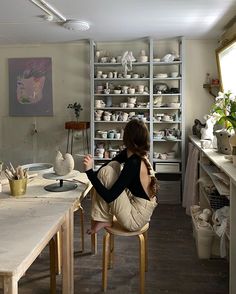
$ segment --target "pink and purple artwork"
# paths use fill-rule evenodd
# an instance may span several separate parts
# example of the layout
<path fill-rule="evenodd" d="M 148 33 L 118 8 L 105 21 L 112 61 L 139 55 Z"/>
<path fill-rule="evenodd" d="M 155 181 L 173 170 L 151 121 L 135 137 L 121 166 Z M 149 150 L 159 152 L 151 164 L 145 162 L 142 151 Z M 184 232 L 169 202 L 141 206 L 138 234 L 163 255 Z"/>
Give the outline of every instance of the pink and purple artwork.
<path fill-rule="evenodd" d="M 8 58 L 9 72 L 9 93 L 10 97 L 9 112 L 10 116 L 53 116 L 52 89 L 52 65 L 51 58 Z"/>

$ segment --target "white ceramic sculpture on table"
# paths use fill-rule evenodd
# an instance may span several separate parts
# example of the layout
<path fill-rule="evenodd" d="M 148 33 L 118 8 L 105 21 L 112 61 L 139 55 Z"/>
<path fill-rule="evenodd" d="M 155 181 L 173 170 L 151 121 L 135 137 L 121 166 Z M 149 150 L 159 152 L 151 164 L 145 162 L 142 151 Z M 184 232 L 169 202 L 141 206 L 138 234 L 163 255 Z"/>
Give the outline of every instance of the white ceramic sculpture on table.
<path fill-rule="evenodd" d="M 74 160 L 72 155 L 68 153 L 65 154 L 64 157 L 60 151 L 57 151 L 57 153 L 54 164 L 54 170 L 56 175 L 63 176 L 69 174 L 74 168 Z"/>
<path fill-rule="evenodd" d="M 74 160 L 71 154 L 67 153 L 63 156 L 61 152 L 57 150 L 57 153 L 54 164 L 54 173 L 47 173 L 43 174 L 43 177 L 50 180 L 54 180 L 59 181 L 59 184 L 53 184 L 45 186 L 44 189 L 51 192 L 62 192 L 72 190 L 76 188 L 77 188 L 77 186 L 73 180 L 73 178 L 77 176 L 79 172 L 74 170 Z M 66 181 L 66 183 L 63 182 Z"/>

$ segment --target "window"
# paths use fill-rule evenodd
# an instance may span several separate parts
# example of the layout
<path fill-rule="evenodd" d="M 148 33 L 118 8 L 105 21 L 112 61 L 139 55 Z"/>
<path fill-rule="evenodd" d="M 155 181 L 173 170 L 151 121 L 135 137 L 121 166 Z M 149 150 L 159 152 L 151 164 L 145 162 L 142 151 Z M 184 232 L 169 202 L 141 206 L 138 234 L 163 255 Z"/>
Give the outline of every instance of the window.
<path fill-rule="evenodd" d="M 235 75 L 236 69 L 236 38 L 230 41 L 230 42 L 216 50 L 217 62 L 220 79 L 221 87 L 221 91 L 225 91 L 223 92 L 229 91 L 236 95 L 236 73 Z"/>

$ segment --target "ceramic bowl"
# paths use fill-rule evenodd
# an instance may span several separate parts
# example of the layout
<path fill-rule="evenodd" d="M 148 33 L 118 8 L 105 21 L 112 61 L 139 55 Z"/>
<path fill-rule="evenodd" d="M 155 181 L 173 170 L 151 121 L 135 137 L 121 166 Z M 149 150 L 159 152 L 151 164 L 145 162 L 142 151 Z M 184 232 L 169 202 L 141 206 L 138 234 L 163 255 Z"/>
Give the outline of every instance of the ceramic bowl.
<path fill-rule="evenodd" d="M 132 78 L 139 78 L 139 74 L 134 74 L 133 73 Z"/>
<path fill-rule="evenodd" d="M 139 56 L 138 61 L 139 62 L 148 62 L 148 56 L 144 56 L 146 55 L 142 56 Z"/>
<path fill-rule="evenodd" d="M 167 106 L 170 107 L 179 108 L 180 107 L 180 103 L 176 102 L 170 102 L 172 103 L 168 103 Z"/>
<path fill-rule="evenodd" d="M 171 77 L 174 78 L 178 77 L 178 72 L 171 72 Z"/>
<path fill-rule="evenodd" d="M 128 108 L 134 108 L 135 104 L 133 103 L 129 103 L 127 104 Z"/>
<path fill-rule="evenodd" d="M 121 90 L 114 90 L 114 94 L 121 94 Z"/>

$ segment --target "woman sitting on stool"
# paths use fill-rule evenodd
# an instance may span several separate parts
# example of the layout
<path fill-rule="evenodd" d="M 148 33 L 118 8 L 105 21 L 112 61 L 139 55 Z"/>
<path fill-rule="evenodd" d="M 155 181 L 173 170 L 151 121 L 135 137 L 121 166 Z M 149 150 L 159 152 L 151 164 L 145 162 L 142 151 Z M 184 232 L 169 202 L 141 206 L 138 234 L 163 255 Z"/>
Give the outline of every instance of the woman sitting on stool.
<path fill-rule="evenodd" d="M 149 132 L 144 122 L 134 119 L 125 126 L 123 141 L 126 148 L 122 151 L 108 163 L 106 163 L 96 172 L 92 170 L 93 163 L 93 159 L 91 155 L 86 155 L 84 159 L 84 165 L 86 173 L 94 188 L 94 194 L 92 198 L 92 204 L 91 215 L 93 222 L 92 226 L 88 233 L 91 234 L 98 232 L 101 228 L 112 226 L 113 215 L 115 216 L 119 224 L 129 231 L 135 231 L 140 229 L 149 222 L 154 209 L 157 205 L 157 197 L 158 186 L 153 169 L 147 157 L 150 145 Z"/>

